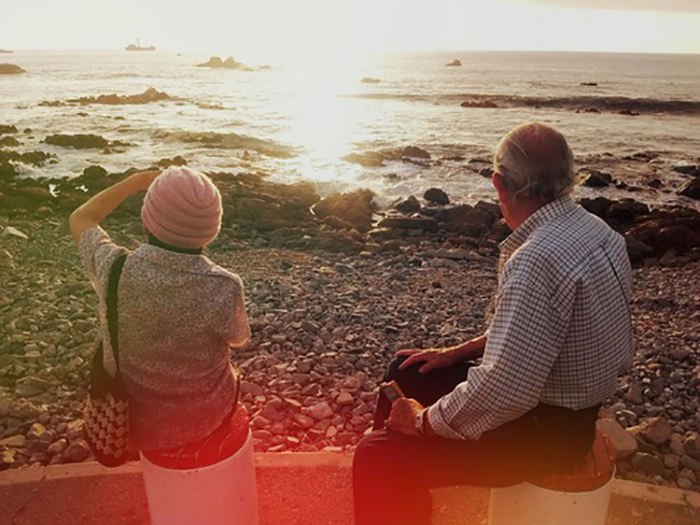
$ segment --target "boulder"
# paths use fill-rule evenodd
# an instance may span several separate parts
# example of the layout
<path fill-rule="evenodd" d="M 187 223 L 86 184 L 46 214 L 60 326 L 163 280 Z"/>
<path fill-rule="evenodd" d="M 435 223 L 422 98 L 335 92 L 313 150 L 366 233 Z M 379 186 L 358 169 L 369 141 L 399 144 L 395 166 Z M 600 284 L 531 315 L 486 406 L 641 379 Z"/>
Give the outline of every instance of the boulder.
<path fill-rule="evenodd" d="M 589 170 L 587 176 L 583 181 L 581 185 L 589 187 L 605 187 L 610 185 L 614 180 L 612 176 L 608 173 L 603 172 L 598 170 Z"/>
<path fill-rule="evenodd" d="M 685 184 L 679 189 L 678 194 L 695 200 L 700 200 L 700 177 L 696 177 L 692 180 L 691 180 Z"/>
<path fill-rule="evenodd" d="M 361 189 L 353 192 L 344 194 L 334 193 L 323 199 L 314 206 L 313 210 L 316 215 L 321 218 L 325 218 L 329 216 L 336 216 L 357 227 L 370 228 L 372 224 L 372 217 L 375 209 L 373 203 L 374 193 L 366 189 Z"/>
<path fill-rule="evenodd" d="M 437 231 L 439 228 L 439 224 L 435 219 L 427 217 L 387 217 L 380 222 L 378 226 L 380 228 L 394 228 L 410 230 L 416 230 Z"/>
<path fill-rule="evenodd" d="M 381 79 L 369 77 L 363 77 L 361 81 L 362 83 L 371 84 L 379 83 Z"/>
<path fill-rule="evenodd" d="M 417 198 L 412 195 L 407 198 L 407 199 L 396 204 L 395 207 L 396 210 L 402 213 L 409 214 L 415 213 L 419 211 L 421 206 Z"/>
<path fill-rule="evenodd" d="M 700 165 L 692 164 L 680 163 L 672 166 L 672 171 L 687 175 L 695 176 L 696 177 L 700 176 Z"/>
<path fill-rule="evenodd" d="M 404 157 L 430 159 L 431 157 L 430 153 L 423 149 L 415 146 L 407 146 L 401 150 L 401 156 Z"/>
<path fill-rule="evenodd" d="M 654 250 L 650 247 L 636 238 L 626 234 L 625 238 L 628 255 L 632 264 L 639 262 L 646 258 L 654 256 Z"/>
<path fill-rule="evenodd" d="M 371 152 L 351 153 L 340 158 L 343 160 L 358 164 L 365 167 L 377 167 L 382 166 L 386 157 L 383 153 Z"/>
<path fill-rule="evenodd" d="M 9 136 L 5 136 L 0 138 L 0 147 L 6 146 L 7 147 L 15 147 L 21 145 L 21 144 L 15 137 Z"/>
<path fill-rule="evenodd" d="M 614 202 L 608 207 L 605 218 L 615 220 L 621 222 L 631 222 L 640 217 L 649 214 L 649 208 L 646 204 L 630 199 L 623 199 Z"/>
<path fill-rule="evenodd" d="M 0 134 L 10 134 L 17 133 L 18 129 L 13 125 L 1 125 L 0 123 Z"/>
<path fill-rule="evenodd" d="M 454 59 L 454 60 L 447 64 L 445 65 L 448 67 L 459 67 L 463 65 L 459 59 Z"/>
<path fill-rule="evenodd" d="M 11 75 L 25 73 L 26 71 L 22 68 L 18 66 L 13 64 L 9 64 L 5 63 L 6 64 L 0 64 L 0 75 Z"/>
<path fill-rule="evenodd" d="M 101 136 L 90 134 L 78 134 L 74 135 L 60 134 L 54 134 L 45 138 L 43 142 L 54 145 L 79 149 L 105 148 L 111 145 L 110 141 Z"/>
<path fill-rule="evenodd" d="M 477 237 L 488 233 L 500 218 L 500 209 L 497 205 L 479 201 L 474 207 L 467 205 L 462 205 L 437 211 L 434 218 L 444 225 L 445 229 L 466 235 Z"/>
<path fill-rule="evenodd" d="M 424 193 L 423 197 L 427 202 L 442 205 L 448 205 L 450 201 L 448 196 L 442 189 L 436 188 L 430 188 Z"/>

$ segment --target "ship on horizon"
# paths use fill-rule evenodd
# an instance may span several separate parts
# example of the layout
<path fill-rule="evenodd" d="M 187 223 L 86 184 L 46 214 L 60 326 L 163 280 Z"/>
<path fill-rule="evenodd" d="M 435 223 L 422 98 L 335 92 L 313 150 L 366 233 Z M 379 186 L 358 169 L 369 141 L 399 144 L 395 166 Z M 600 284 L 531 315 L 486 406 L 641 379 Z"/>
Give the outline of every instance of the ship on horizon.
<path fill-rule="evenodd" d="M 130 44 L 125 47 L 125 50 L 130 51 L 155 51 L 157 47 L 153 46 L 141 46 L 140 41 L 141 40 L 137 39 L 137 44 Z"/>

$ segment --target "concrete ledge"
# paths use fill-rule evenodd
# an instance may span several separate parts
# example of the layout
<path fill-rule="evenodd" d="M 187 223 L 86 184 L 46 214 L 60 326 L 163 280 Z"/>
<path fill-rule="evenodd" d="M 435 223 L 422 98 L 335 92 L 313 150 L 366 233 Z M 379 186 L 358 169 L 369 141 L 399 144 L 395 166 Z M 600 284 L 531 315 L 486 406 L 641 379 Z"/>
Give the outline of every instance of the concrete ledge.
<path fill-rule="evenodd" d="M 56 525 L 92 524 L 107 525 L 118 524 L 147 525 L 149 521 L 140 465 L 136 462 L 112 470 L 95 463 L 85 463 L 0 472 L 0 523 L 19 525 L 41 524 Z M 284 453 L 280 454 L 257 454 L 256 458 L 261 525 L 352 525 L 351 455 L 322 453 Z M 700 521 L 700 494 L 681 490 L 616 480 L 607 525 L 698 525 Z M 472 487 L 449 487 L 434 491 L 434 522 L 441 525 L 481 525 L 487 522 L 489 490 Z"/>

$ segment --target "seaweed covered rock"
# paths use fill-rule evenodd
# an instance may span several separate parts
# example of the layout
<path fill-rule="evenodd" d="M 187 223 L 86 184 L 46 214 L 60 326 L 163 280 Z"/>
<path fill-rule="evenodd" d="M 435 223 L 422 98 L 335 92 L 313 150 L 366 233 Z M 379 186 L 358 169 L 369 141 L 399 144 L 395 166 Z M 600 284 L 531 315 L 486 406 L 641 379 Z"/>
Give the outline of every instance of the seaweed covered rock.
<path fill-rule="evenodd" d="M 98 148 L 100 149 L 115 145 L 122 145 L 122 144 L 110 141 L 101 136 L 92 134 L 77 134 L 73 135 L 63 134 L 55 134 L 46 137 L 43 142 L 53 145 L 78 149 L 89 149 Z"/>

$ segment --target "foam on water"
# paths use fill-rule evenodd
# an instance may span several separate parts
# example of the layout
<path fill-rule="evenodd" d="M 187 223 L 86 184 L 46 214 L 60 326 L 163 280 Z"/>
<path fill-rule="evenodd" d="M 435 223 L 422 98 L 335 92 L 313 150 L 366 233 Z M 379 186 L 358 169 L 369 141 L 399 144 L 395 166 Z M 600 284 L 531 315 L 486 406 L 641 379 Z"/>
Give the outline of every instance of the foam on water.
<path fill-rule="evenodd" d="M 76 176 L 90 164 L 99 164 L 111 171 L 147 166 L 161 158 L 183 155 L 198 169 L 232 171 L 263 170 L 282 182 L 306 178 L 316 181 L 321 192 L 370 186 L 385 202 L 438 185 L 462 201 L 494 196 L 488 179 L 474 175 L 468 160 L 475 155 L 487 157 L 501 136 L 515 125 L 534 120 L 552 124 L 564 132 L 578 156 L 609 152 L 618 157 L 645 150 L 660 151 L 668 163 L 697 159 L 700 143 L 697 120 L 700 109 L 700 57 L 691 55 L 633 55 L 611 54 L 470 52 L 424 53 L 377 58 L 360 69 L 341 75 L 317 71 L 305 76 L 293 68 L 275 67 L 247 72 L 193 67 L 208 57 L 159 53 L 93 52 L 16 52 L 11 59 L 29 73 L 0 79 L 0 123 L 33 130 L 18 137 L 24 143 L 20 151 L 39 149 L 57 154 L 59 162 L 42 168 L 22 170 L 32 176 Z M 401 148 L 407 145 L 421 146 L 438 159 L 461 154 L 465 161 L 447 160 L 427 168 L 399 161 L 387 161 L 382 167 L 364 167 L 341 160 L 347 153 Z M 132 95 L 153 87 L 180 99 L 141 105 L 40 106 L 40 102 L 109 94 Z M 52 133 L 93 133 L 132 144 L 107 155 L 98 150 L 70 150 L 40 143 L 43 138 Z M 498 108 L 463 108 L 459 104 L 464 100 L 492 100 Z M 643 113 L 637 117 L 618 114 L 629 105 Z M 444 67 L 454 58 L 460 58 L 464 67 Z M 575 112 L 588 107 L 598 107 L 602 113 Z M 363 76 L 381 79 L 379 83 L 361 83 Z"/>

